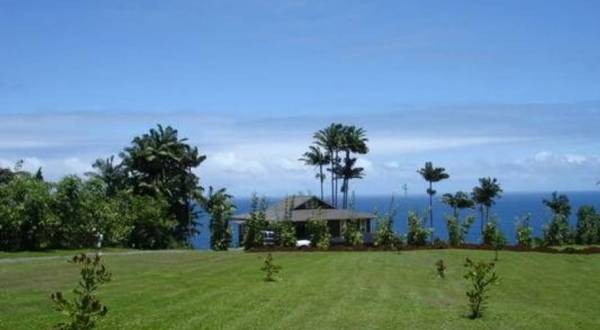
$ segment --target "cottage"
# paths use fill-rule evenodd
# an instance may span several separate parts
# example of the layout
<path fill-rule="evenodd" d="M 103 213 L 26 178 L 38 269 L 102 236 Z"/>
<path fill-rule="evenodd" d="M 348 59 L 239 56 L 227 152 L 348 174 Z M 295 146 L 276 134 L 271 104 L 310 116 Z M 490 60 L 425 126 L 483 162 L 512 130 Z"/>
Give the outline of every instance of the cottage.
<path fill-rule="evenodd" d="M 310 239 L 306 229 L 306 224 L 309 220 L 316 219 L 321 219 L 327 221 L 332 238 L 332 243 L 340 243 L 344 241 L 342 235 L 342 229 L 345 221 L 350 220 L 358 220 L 366 242 L 372 242 L 371 227 L 371 220 L 375 218 L 375 215 L 369 213 L 359 212 L 348 209 L 338 209 L 326 202 L 314 196 L 291 196 L 268 208 L 265 212 L 266 221 L 271 222 L 290 220 L 294 224 L 296 231 L 297 239 Z M 244 222 L 250 219 L 250 213 L 234 215 L 232 220 L 240 225 L 238 232 L 241 243 L 244 232 Z"/>

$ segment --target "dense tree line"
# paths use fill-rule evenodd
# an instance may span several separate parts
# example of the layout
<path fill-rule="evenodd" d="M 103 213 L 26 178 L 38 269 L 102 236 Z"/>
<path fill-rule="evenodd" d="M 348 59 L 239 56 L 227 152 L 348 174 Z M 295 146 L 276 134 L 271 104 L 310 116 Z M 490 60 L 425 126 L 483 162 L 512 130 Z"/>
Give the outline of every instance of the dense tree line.
<path fill-rule="evenodd" d="M 179 139 L 177 130 L 159 125 L 133 140 L 119 155 L 120 162 L 114 156 L 96 161 L 93 165 L 94 170 L 83 177 L 71 175 L 54 182 L 45 181 L 40 168 L 37 173 L 30 173 L 22 170 L 20 161 L 13 169 L 0 168 L 0 250 L 29 250 L 53 248 L 72 248 L 93 247 L 102 236 L 104 245 L 156 249 L 187 244 L 190 237 L 197 233 L 196 214 L 201 211 L 198 204 L 204 207 L 209 214 L 217 216 L 211 225 L 220 236 L 212 243 L 216 246 L 223 246 L 229 239 L 227 221 L 232 211 L 231 197 L 222 190 L 204 196 L 198 178 L 192 171 L 207 158 L 183 139 Z"/>

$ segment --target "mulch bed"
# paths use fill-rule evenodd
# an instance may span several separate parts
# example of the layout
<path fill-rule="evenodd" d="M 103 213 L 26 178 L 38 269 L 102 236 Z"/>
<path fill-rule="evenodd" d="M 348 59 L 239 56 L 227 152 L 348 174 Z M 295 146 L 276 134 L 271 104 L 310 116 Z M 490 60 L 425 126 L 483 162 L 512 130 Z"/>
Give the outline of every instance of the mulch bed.
<path fill-rule="evenodd" d="M 404 251 L 427 250 L 452 249 L 475 250 L 483 250 L 494 251 L 493 247 L 488 245 L 472 244 L 466 244 L 456 247 L 451 247 L 447 245 L 438 245 L 430 246 L 405 246 L 399 249 L 387 249 L 371 245 L 352 246 L 338 245 L 332 245 L 329 249 L 325 250 L 314 248 L 292 248 L 269 246 L 247 250 L 249 252 L 290 252 L 294 251 L 309 252 L 346 252 L 351 251 L 358 252 L 381 251 Z M 543 247 L 527 248 L 522 246 L 514 245 L 505 247 L 500 251 L 527 252 L 533 252 L 557 254 L 596 254 L 600 253 L 600 247 L 589 247 L 578 249 L 570 247 L 559 249 L 547 247 Z"/>

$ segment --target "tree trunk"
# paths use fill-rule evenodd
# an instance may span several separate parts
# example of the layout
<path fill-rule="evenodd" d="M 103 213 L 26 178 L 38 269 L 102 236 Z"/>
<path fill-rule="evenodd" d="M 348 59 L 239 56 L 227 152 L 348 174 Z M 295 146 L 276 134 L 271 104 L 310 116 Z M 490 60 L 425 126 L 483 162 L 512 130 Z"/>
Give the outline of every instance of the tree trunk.
<path fill-rule="evenodd" d="M 331 162 L 331 201 L 332 207 L 335 203 L 335 199 L 334 196 L 335 192 L 334 181 L 335 180 L 334 167 L 333 153 L 331 153 L 331 156 L 332 158 L 330 162 Z"/>
<path fill-rule="evenodd" d="M 429 185 L 429 207 L 430 223 L 430 227 L 433 228 L 433 215 L 432 204 L 433 192 L 432 187 L 432 183 L 430 180 Z M 432 237 L 433 239 L 433 234 Z"/>
<path fill-rule="evenodd" d="M 323 170 L 323 165 L 321 164 L 319 164 L 319 169 L 320 175 L 319 180 L 320 178 L 320 192 L 321 200 L 325 199 L 324 198 L 323 183 L 324 183 Z"/>
<path fill-rule="evenodd" d="M 481 230 L 481 234 L 483 234 L 483 230 L 484 224 L 483 226 L 484 220 L 484 215 L 483 204 L 481 204 L 480 207 L 481 220 L 480 223 Z"/>

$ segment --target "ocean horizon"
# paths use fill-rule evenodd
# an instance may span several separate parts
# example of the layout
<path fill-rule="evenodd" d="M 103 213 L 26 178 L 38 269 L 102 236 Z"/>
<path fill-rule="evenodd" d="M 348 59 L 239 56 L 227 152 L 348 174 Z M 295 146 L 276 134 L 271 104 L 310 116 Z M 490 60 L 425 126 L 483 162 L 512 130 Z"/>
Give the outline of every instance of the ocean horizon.
<path fill-rule="evenodd" d="M 536 237 L 542 237 L 544 226 L 550 221 L 552 214 L 542 201 L 551 197 L 552 192 L 507 192 L 497 199 L 489 214 L 497 218 L 501 228 L 510 244 L 515 243 L 515 228 L 518 217 L 531 214 L 531 223 Z M 394 229 L 400 234 L 407 234 L 407 216 L 409 212 L 416 212 L 424 218 L 427 226 L 429 222 L 427 211 L 429 199 L 427 195 L 408 194 L 410 195 L 394 195 L 394 203 L 396 210 L 394 220 Z M 572 211 L 570 219 L 571 226 L 575 226 L 577 220 L 576 213 L 580 206 L 591 205 L 600 211 L 600 191 L 573 191 L 560 193 L 567 195 L 571 203 Z M 356 211 L 371 212 L 378 211 L 384 213 L 389 213 L 392 195 L 373 195 L 355 196 L 355 207 Z M 447 239 L 446 217 L 452 213 L 452 209 L 441 202 L 442 193 L 435 195 L 433 204 L 434 218 L 434 236 L 443 239 Z M 206 214 L 200 214 L 198 218 L 200 233 L 193 238 L 192 244 L 195 249 L 208 249 L 210 240 L 209 219 Z M 462 210 L 461 218 L 471 215 L 475 216 L 476 220 L 471 227 L 466 238 L 467 243 L 480 243 L 480 216 L 477 209 Z M 234 198 L 238 213 L 248 212 L 251 207 L 251 198 Z M 232 247 L 238 247 L 239 243 L 237 239 L 237 226 L 232 223 L 233 238 Z M 269 206 L 285 197 L 266 196 Z M 372 225 L 372 229 L 376 230 L 376 221 Z"/>

